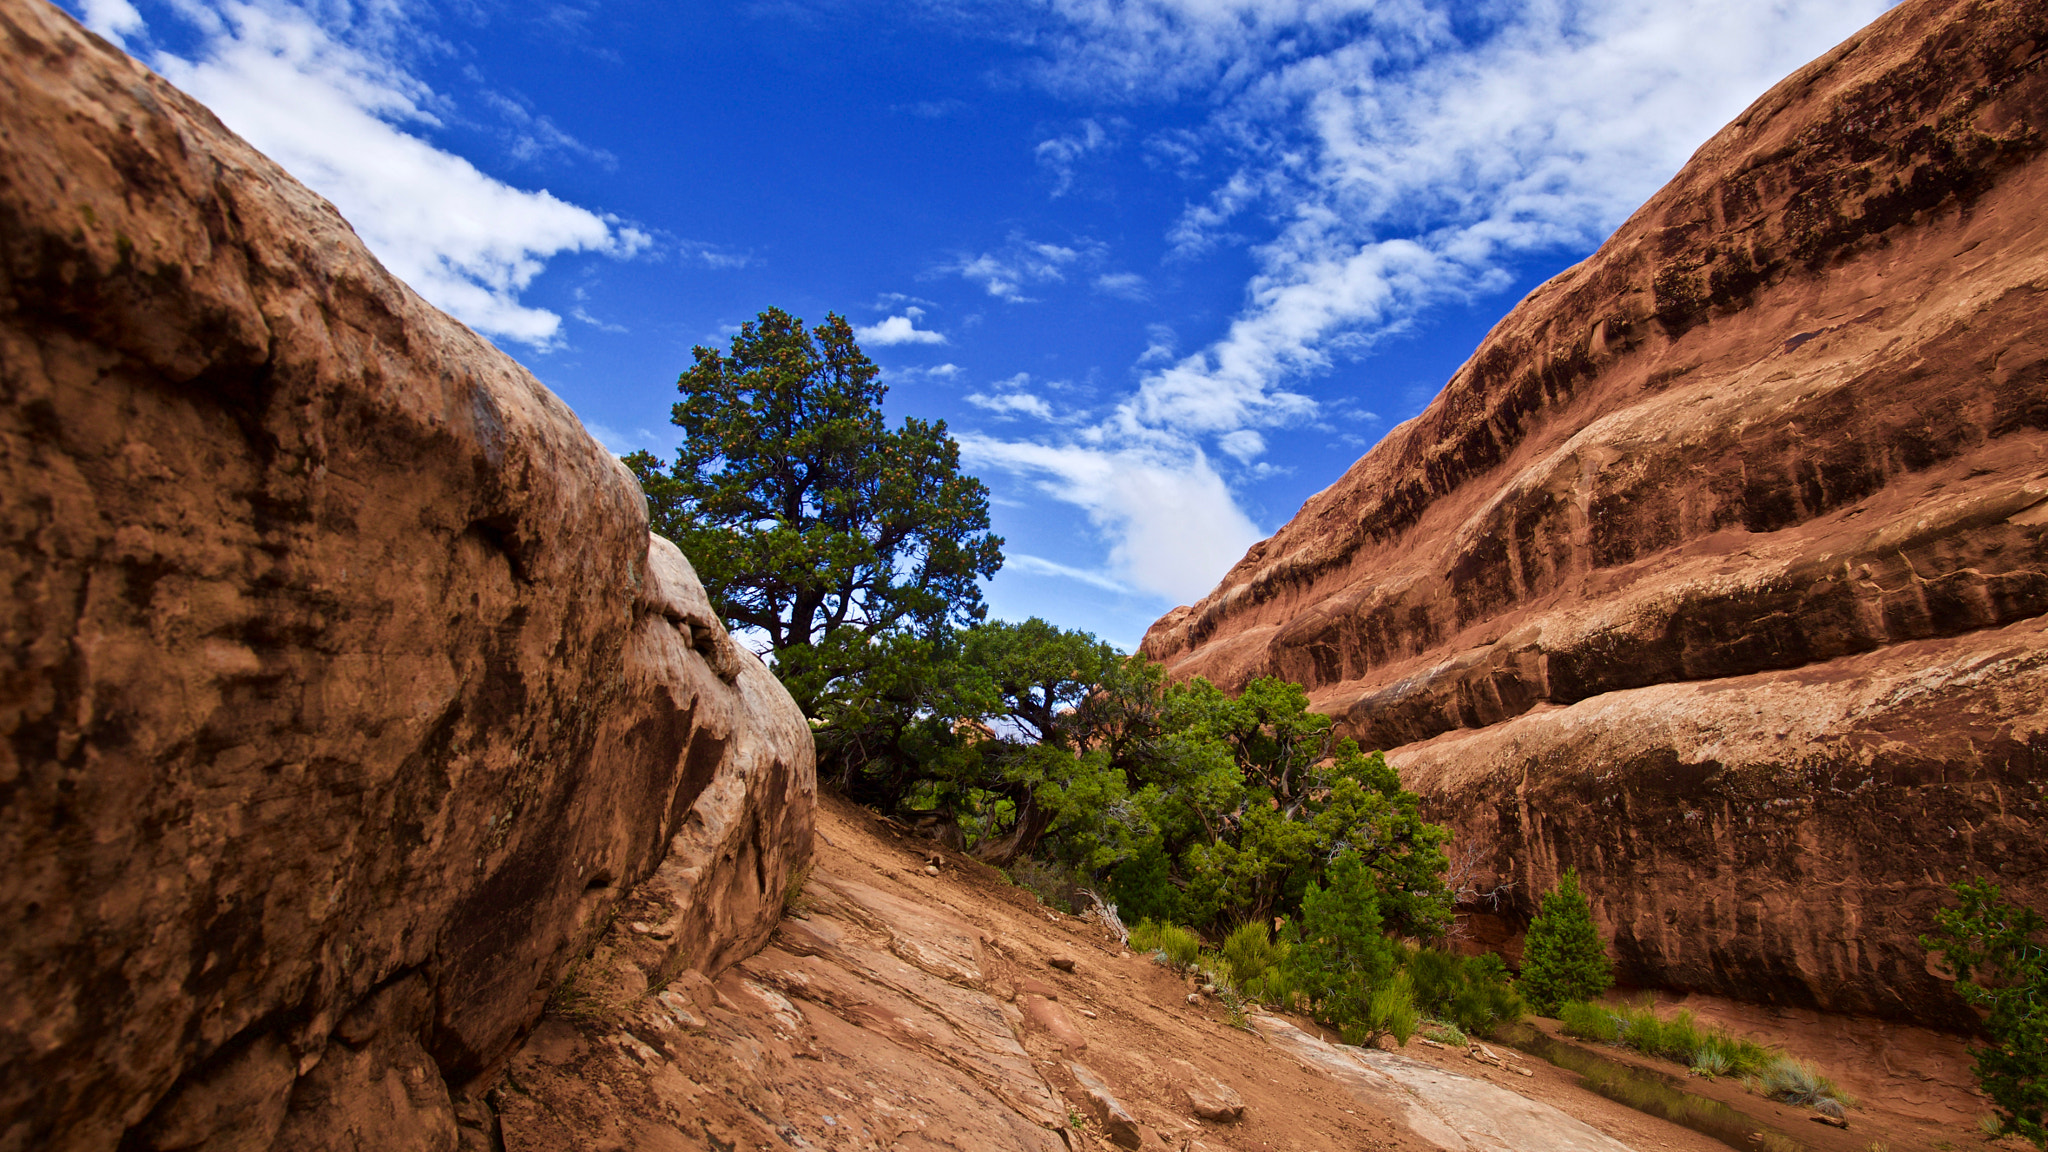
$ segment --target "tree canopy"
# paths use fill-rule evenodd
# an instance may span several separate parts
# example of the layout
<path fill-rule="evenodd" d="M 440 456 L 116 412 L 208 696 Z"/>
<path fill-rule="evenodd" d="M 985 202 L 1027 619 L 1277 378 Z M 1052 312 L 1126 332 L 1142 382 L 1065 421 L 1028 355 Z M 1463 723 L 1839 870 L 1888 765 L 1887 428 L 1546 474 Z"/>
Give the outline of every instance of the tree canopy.
<path fill-rule="evenodd" d="M 698 346 L 694 364 L 680 376 L 672 419 L 685 435 L 672 466 L 643 450 L 624 458 L 648 494 L 652 527 L 690 555 L 717 611 L 737 630 L 763 637 L 783 680 L 808 715 L 816 716 L 833 683 L 872 664 L 880 638 L 898 632 L 937 642 L 954 626 L 972 624 L 986 615 L 978 580 L 992 576 L 1001 565 L 1001 539 L 989 532 L 988 489 L 959 469 L 959 449 L 943 423 L 907 418 L 892 431 L 880 411 L 886 388 L 843 317 L 833 314 L 814 328 L 773 307 L 742 327 L 727 353 Z"/>

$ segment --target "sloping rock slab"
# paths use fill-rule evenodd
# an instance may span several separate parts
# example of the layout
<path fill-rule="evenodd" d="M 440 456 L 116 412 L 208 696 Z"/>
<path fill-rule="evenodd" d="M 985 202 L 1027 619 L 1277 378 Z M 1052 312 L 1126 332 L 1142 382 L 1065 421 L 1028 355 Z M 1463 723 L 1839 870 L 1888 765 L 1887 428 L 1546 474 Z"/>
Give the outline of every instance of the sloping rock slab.
<path fill-rule="evenodd" d="M 813 874 L 810 917 L 785 920 L 774 943 L 711 983 L 689 972 L 655 995 L 645 994 L 652 955 L 629 927 L 616 927 L 578 978 L 585 997 L 550 1019 L 515 1058 L 496 1100 L 506 1152 L 619 1148 L 848 1147 L 1065 1152 L 1066 1106 L 1032 1063 L 1003 1004 L 987 993 L 957 947 L 903 949 L 949 974 L 950 979 L 905 960 L 897 942 L 950 937 L 931 910 L 830 874 Z"/>
<path fill-rule="evenodd" d="M 490 1125 L 464 1090 L 493 1076 L 623 893 L 664 861 L 668 964 L 717 967 L 757 947 L 776 922 L 784 878 L 809 853 L 815 768 L 808 727 L 765 667 L 730 644 L 681 553 L 650 536 L 639 486 L 562 403 L 517 364 L 390 276 L 333 208 L 226 130 L 210 113 L 41 0 L 0 0 L 0 587 L 0 1046 L 0 1147 L 60 1150 L 446 1148 Z"/>
<path fill-rule="evenodd" d="M 1488 1082 L 1460 1076 L 1398 1054 L 1324 1042 L 1278 1018 L 1257 1013 L 1250 1018 L 1255 1029 L 1285 1053 L 1324 1072 L 1370 1108 L 1401 1118 L 1416 1135 L 1447 1152 L 1633 1152 L 1630 1148 L 1549 1104 L 1538 1102 Z"/>

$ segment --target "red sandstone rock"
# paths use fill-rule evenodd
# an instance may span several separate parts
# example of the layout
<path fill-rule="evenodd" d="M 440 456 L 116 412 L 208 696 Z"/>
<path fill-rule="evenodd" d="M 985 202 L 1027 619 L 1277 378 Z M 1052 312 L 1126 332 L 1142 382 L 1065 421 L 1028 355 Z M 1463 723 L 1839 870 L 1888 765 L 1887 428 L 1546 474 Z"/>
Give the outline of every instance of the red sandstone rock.
<path fill-rule="evenodd" d="M 224 129 L 210 113 L 39 0 L 0 0 L 0 578 L 10 592 L 0 611 L 0 988 L 0 1146 L 51 1149 L 454 1147 L 459 1125 L 490 1126 L 464 1090 L 495 1074 L 626 889 L 652 874 L 663 968 L 721 967 L 758 947 L 778 918 L 784 876 L 809 853 L 813 768 L 808 728 L 761 663 L 731 646 L 680 553 L 649 535 L 638 486 L 565 407 L 518 365 L 389 276 L 331 207 Z"/>
<path fill-rule="evenodd" d="M 1204 674 L 1230 686 L 1267 673 L 1302 681 L 1345 732 L 1384 749 L 1501 880 L 1516 882 L 1495 935 L 1511 937 L 1542 886 L 1575 865 L 1611 927 L 1624 979 L 1766 1000 L 1952 1021 L 1955 1003 L 1925 971 L 1915 939 L 1947 880 L 1980 871 L 2036 905 L 2048 904 L 2042 813 L 2048 748 L 2029 668 L 2048 648 L 2031 622 L 2048 610 L 2048 217 L 2048 159 L 2048 9 L 2025 0 L 1909 1 L 1756 101 L 1590 258 L 1540 287 L 1500 323 L 1425 412 L 1398 429 L 1234 568 L 1210 596 L 1155 623 L 1143 647 L 1181 676 Z M 1939 651 L 1937 687 L 1911 679 Z"/>

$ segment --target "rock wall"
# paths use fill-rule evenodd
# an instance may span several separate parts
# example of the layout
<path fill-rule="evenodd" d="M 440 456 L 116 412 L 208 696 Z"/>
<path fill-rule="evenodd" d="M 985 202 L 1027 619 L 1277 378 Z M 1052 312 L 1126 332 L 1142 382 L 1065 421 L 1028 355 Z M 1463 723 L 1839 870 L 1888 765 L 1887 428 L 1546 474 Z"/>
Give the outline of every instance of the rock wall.
<path fill-rule="evenodd" d="M 1953 1004 L 1913 943 L 1947 880 L 1988 871 L 2037 905 L 2048 905 L 2041 813 L 2048 750 L 2036 669 L 2048 646 L 2037 623 L 2048 608 L 2048 227 L 2037 207 L 2048 200 L 2048 9 L 2021 0 L 1909 1 L 1769 92 L 1712 140 L 1593 256 L 1537 289 L 1499 324 L 1424 413 L 1403 425 L 1234 568 L 1212 595 L 1155 623 L 1143 649 L 1181 675 L 1291 677 L 1365 744 L 1383 747 L 1463 839 L 1487 884 L 1515 883 L 1488 932 L 1509 942 L 1537 892 L 1569 865 L 1584 871 L 1630 980 L 1783 1003 L 1953 1021 Z"/>
<path fill-rule="evenodd" d="M 649 532 L 632 477 L 523 369 L 388 275 L 334 210 L 222 127 L 207 111 L 39 0 L 0 0 L 0 584 L 0 988 L 0 1149 L 487 1148 L 493 1121 L 471 1090 L 495 1078 L 574 958 L 595 940 L 621 893 L 660 869 L 672 913 L 664 964 L 715 971 L 758 946 L 775 925 L 787 876 L 809 855 L 815 770 L 808 728 L 779 683 L 724 635 L 684 557 Z"/>

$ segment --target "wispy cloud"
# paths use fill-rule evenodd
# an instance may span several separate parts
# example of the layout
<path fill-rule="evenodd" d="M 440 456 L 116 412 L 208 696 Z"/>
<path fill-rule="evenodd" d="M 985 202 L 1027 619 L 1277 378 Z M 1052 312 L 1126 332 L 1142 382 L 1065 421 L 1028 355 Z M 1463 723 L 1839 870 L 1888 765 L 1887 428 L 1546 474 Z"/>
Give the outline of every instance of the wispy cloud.
<path fill-rule="evenodd" d="M 1102 573 L 1061 564 L 1030 554 L 1013 552 L 1005 555 L 1005 569 L 1080 582 L 1111 592 L 1127 594 L 1131 591 L 1127 586 Z"/>
<path fill-rule="evenodd" d="M 1150 288 L 1144 277 L 1136 273 L 1125 272 L 1121 273 L 1108 273 L 1097 276 L 1091 284 L 1097 293 L 1143 303 L 1151 298 Z"/>
<path fill-rule="evenodd" d="M 154 68 L 215 111 L 227 125 L 335 204 L 386 266 L 431 301 L 481 331 L 545 348 L 559 337 L 561 316 L 520 299 L 552 257 L 577 251 L 627 257 L 649 246 L 649 235 L 623 222 L 540 191 L 518 190 L 406 129 L 436 126 L 436 94 L 407 71 L 391 46 L 404 18 L 388 5 L 380 6 L 375 18 L 331 26 L 283 0 L 191 0 L 175 7 L 200 33 L 200 46 L 190 59 L 159 51 L 146 56 Z M 90 0 L 85 13 L 95 28 L 135 41 L 149 30 L 126 0 Z M 521 127 L 546 133 L 553 127 L 529 115 Z M 564 147 L 565 135 L 554 132 L 536 146 Z"/>
<path fill-rule="evenodd" d="M 1091 118 L 1080 121 L 1073 131 L 1054 136 L 1038 143 L 1034 150 L 1036 160 L 1054 179 L 1050 194 L 1055 200 L 1070 191 L 1074 182 L 1076 165 L 1090 153 L 1104 150 L 1113 146 L 1111 131 L 1104 122 Z M 1106 121 L 1112 127 L 1121 127 L 1120 121 Z"/>
<path fill-rule="evenodd" d="M 989 295 L 1009 302 L 1022 303 L 1035 302 L 1025 291 L 1028 286 L 1063 282 L 1074 265 L 1100 257 L 1100 246 L 1086 240 L 1065 245 L 1029 239 L 1021 233 L 1013 233 L 1003 247 L 946 264 L 940 271 L 955 273 L 972 282 L 980 284 Z"/>
<path fill-rule="evenodd" d="M 1316 424 L 1363 444 L 1352 428 L 1379 418 L 1364 410 L 1328 413 L 1311 394 L 1312 379 L 1441 304 L 1504 288 L 1522 263 L 1536 255 L 1590 250 L 1678 168 L 1697 146 L 1773 83 L 1880 14 L 1891 0 L 1732 0 L 1716 5 L 1670 5 L 1657 0 L 1588 0 L 1465 7 L 1443 0 L 1049 0 L 1056 24 L 1035 42 L 1051 45 L 1039 79 L 1067 95 L 1109 103 L 1203 92 L 1218 108 L 1198 139 L 1160 137 L 1146 148 L 1185 172 L 1202 149 L 1235 155 L 1235 170 L 1188 206 L 1167 234 L 1171 259 L 1197 259 L 1219 245 L 1249 243 L 1255 264 L 1242 306 L 1219 337 L 1191 353 L 1177 353 L 1171 331 L 1156 331 L 1137 364 L 1139 383 L 1101 423 L 1025 443 L 981 437 L 965 442 L 977 462 L 1036 478 L 1047 492 L 1084 510 L 1111 541 L 1112 567 L 1137 587 L 1186 599 L 1205 591 L 1256 534 L 1210 457 L 1229 459 L 1244 479 L 1272 473 L 1261 460 L 1274 430 Z"/>
<path fill-rule="evenodd" d="M 946 344 L 948 339 L 939 332 L 916 328 L 914 323 L 925 314 L 922 308 L 910 306 L 901 314 L 888 317 L 873 325 L 855 327 L 856 338 L 864 344 L 883 346 L 911 344 Z"/>

